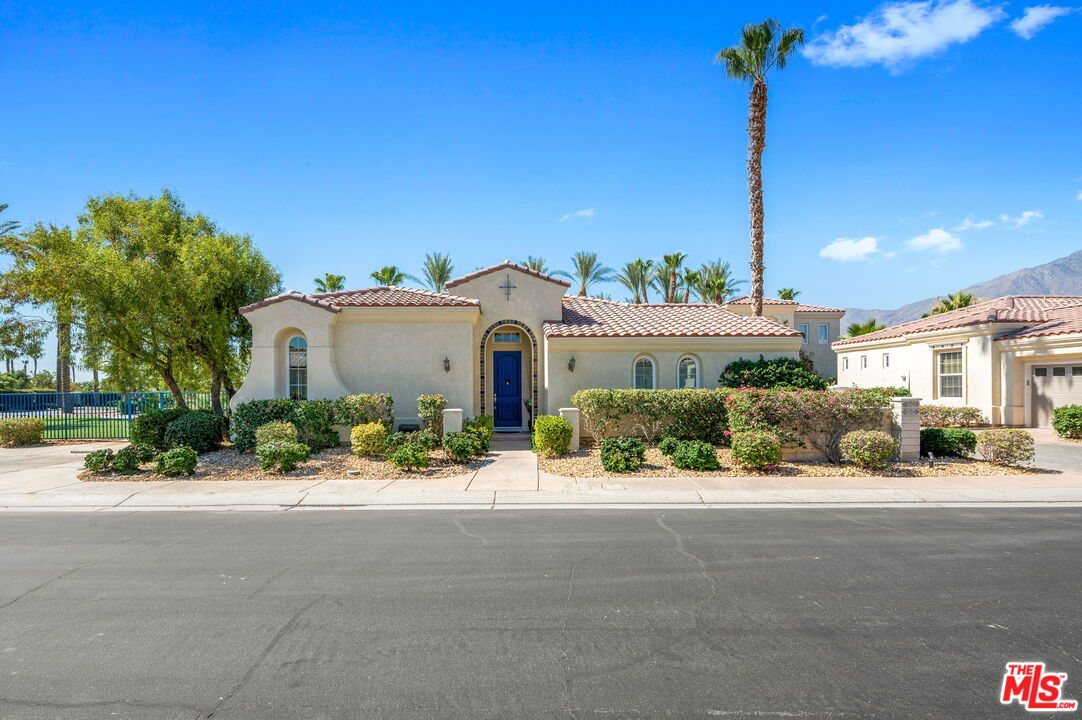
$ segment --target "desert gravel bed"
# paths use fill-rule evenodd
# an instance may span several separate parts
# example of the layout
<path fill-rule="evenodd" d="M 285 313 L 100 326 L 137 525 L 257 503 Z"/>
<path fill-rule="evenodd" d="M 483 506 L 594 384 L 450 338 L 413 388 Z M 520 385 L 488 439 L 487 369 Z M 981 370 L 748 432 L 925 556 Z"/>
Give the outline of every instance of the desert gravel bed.
<path fill-rule="evenodd" d="M 923 462 L 892 462 L 886 471 L 875 473 L 851 464 L 836 465 L 824 462 L 783 462 L 775 469 L 761 474 L 767 476 L 839 477 L 924 477 L 1038 474 L 1053 472 L 1036 468 L 996 466 L 980 460 L 937 460 L 933 466 Z M 737 466 L 732 460 L 727 448 L 718 448 L 718 457 L 722 468 L 711 471 L 683 470 L 675 467 L 668 458 L 655 448 L 646 449 L 646 460 L 638 471 L 622 473 L 607 472 L 601 465 L 599 449 L 586 449 L 555 458 L 539 457 L 540 469 L 551 474 L 564 477 L 597 478 L 606 477 L 620 478 L 639 477 L 745 477 L 757 473 Z"/>

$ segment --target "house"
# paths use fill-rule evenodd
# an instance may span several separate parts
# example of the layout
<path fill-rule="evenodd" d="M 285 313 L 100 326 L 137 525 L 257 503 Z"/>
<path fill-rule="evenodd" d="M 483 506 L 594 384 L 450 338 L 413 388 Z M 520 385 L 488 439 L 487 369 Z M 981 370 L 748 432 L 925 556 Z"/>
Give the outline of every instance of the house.
<path fill-rule="evenodd" d="M 254 329 L 250 370 L 232 403 L 268 398 L 333 398 L 352 393 L 388 392 L 394 396 L 398 421 L 415 423 L 415 400 L 421 394 L 440 393 L 448 398 L 448 407 L 461 408 L 467 416 L 492 414 L 499 429 L 524 428 L 533 409 L 539 414 L 555 414 L 581 388 L 716 388 L 723 368 L 740 358 L 798 357 L 803 336 L 792 326 L 797 310 L 787 305 L 777 312 L 780 322 L 713 304 L 636 304 L 566 295 L 570 285 L 565 281 L 507 261 L 452 280 L 443 293 L 398 287 L 380 287 L 312 295 L 291 291 L 239 309 Z"/>
<path fill-rule="evenodd" d="M 926 404 L 977 406 L 992 424 L 1039 427 L 1050 425 L 1052 410 L 1060 405 L 1082 403 L 1082 296 L 1016 295 L 981 302 L 969 307 L 934 315 L 861 336 L 839 340 L 833 346 L 838 355 L 838 384 L 848 386 L 906 386 Z"/>
<path fill-rule="evenodd" d="M 802 334 L 801 355 L 812 361 L 816 373 L 823 377 L 835 377 L 837 358 L 831 344 L 840 337 L 840 322 L 845 313 L 845 309 L 811 305 L 775 298 L 764 298 L 764 317 L 796 329 Z M 725 308 L 737 314 L 750 315 L 752 311 L 752 301 L 750 296 L 742 296 L 724 304 Z"/>

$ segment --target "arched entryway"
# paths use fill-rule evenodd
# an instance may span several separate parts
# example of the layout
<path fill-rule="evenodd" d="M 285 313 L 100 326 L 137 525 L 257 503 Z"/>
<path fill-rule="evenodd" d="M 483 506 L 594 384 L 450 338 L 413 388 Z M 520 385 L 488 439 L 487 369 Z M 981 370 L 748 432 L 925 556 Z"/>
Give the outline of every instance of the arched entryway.
<path fill-rule="evenodd" d="M 479 346 L 480 388 L 480 414 L 493 414 L 496 429 L 512 430 L 527 427 L 528 420 L 538 412 L 538 346 L 536 337 L 528 326 L 518 320 L 504 319 L 491 324 L 482 335 Z M 524 406 L 527 399 L 530 407 Z"/>

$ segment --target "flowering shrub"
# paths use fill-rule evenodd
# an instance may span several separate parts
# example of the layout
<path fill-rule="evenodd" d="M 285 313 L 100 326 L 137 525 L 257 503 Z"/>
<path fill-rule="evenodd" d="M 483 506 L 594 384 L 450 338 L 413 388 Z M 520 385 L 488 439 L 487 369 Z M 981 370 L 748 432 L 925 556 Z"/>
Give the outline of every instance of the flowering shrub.
<path fill-rule="evenodd" d="M 920 455 L 939 457 L 967 457 L 975 451 L 977 442 L 977 435 L 970 430 L 957 428 L 928 428 L 920 430 Z"/>
<path fill-rule="evenodd" d="M 365 457 L 382 454 L 385 450 L 388 434 L 386 426 L 380 421 L 362 423 L 353 427 L 350 436 L 352 453 L 360 457 Z"/>
<path fill-rule="evenodd" d="M 691 440 L 689 441 L 678 441 L 678 446 L 671 455 L 673 464 L 678 468 L 688 470 L 697 470 L 701 471 L 718 469 L 719 465 L 715 446 L 701 441 Z"/>
<path fill-rule="evenodd" d="M 623 472 L 637 470 L 645 460 L 646 444 L 637 438 L 627 437 L 606 438 L 601 441 L 600 452 L 602 466 L 606 471 L 615 472 Z"/>
<path fill-rule="evenodd" d="M 579 390 L 571 399 L 572 404 L 581 410 L 587 431 L 599 440 L 624 432 L 635 431 L 651 443 L 663 434 L 686 440 L 696 439 L 708 442 L 723 442 L 726 427 L 725 404 L 725 391 L 696 389 L 656 390 L 606 389 Z"/>
<path fill-rule="evenodd" d="M 532 445 L 534 452 L 550 456 L 559 456 L 567 453 L 573 433 L 573 428 L 569 421 L 562 417 L 541 415 L 536 419 L 532 439 Z"/>
<path fill-rule="evenodd" d="M 781 460 L 782 454 L 781 442 L 776 435 L 768 431 L 754 430 L 734 432 L 731 437 L 731 456 L 741 466 L 758 471 L 774 469 Z"/>
<path fill-rule="evenodd" d="M 888 461 L 897 453 L 897 444 L 893 437 L 885 432 L 873 430 L 869 431 L 853 431 L 846 434 L 840 442 L 840 448 L 845 459 L 867 469 L 880 470 L 886 468 Z"/>
<path fill-rule="evenodd" d="M 919 409 L 921 427 L 971 427 L 987 423 L 980 410 L 974 407 L 963 406 L 955 407 L 951 406 L 921 405 Z"/>
<path fill-rule="evenodd" d="M 1001 465 L 1015 465 L 1031 462 L 1035 455 L 1034 441 L 1032 435 L 1024 430 L 1016 429 L 991 429 L 980 432 L 977 436 L 977 450 L 983 458 L 994 464 Z"/>
<path fill-rule="evenodd" d="M 812 372 L 804 363 L 792 358 L 779 358 L 767 360 L 761 355 L 757 361 L 741 359 L 729 364 L 722 373 L 719 380 L 720 386 L 728 388 L 739 388 L 750 387 L 772 389 L 802 389 L 825 390 L 829 385 L 828 381 Z"/>
<path fill-rule="evenodd" d="M 1082 406 L 1078 405 L 1068 405 L 1055 408 L 1053 412 L 1052 426 L 1058 435 L 1063 438 L 1078 439 L 1082 438 Z"/>
<path fill-rule="evenodd" d="M 0 418 L 0 446 L 21 446 L 35 444 L 41 441 L 45 428 L 45 423 L 41 418 L 29 417 Z"/>
<path fill-rule="evenodd" d="M 334 401 L 334 423 L 351 427 L 363 424 L 377 422 L 383 424 L 389 431 L 393 425 L 393 399 L 391 395 L 386 393 L 374 393 L 370 394 L 352 394 L 341 397 Z"/>
<path fill-rule="evenodd" d="M 417 403 L 418 416 L 422 421 L 423 429 L 438 436 L 442 434 L 442 413 L 448 402 L 445 396 L 438 394 L 419 395 Z"/>

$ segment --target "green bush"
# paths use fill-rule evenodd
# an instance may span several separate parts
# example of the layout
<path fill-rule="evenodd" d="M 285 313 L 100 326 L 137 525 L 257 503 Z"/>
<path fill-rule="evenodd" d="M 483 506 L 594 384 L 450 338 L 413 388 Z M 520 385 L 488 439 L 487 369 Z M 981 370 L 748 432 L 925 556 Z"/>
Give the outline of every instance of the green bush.
<path fill-rule="evenodd" d="M 550 457 L 563 455 L 568 452 L 574 429 L 569 421 L 562 417 L 556 416 L 543 415 L 536 418 L 532 438 L 532 447 L 533 451 Z"/>
<path fill-rule="evenodd" d="M 309 459 L 312 451 L 308 446 L 300 442 L 278 441 L 272 441 L 256 447 L 256 453 L 260 467 L 264 470 L 273 471 L 284 473 L 292 471 L 299 465 Z"/>
<path fill-rule="evenodd" d="M 729 364 L 722 373 L 719 380 L 720 387 L 728 388 L 803 389 L 816 390 L 825 390 L 830 384 L 827 380 L 815 374 L 798 360 L 790 358 L 779 358 L 767 360 L 761 354 L 759 359 L 754 361 L 742 359 Z"/>
<path fill-rule="evenodd" d="M 482 453 L 486 453 L 490 450 L 491 441 L 494 431 L 494 419 L 492 415 L 482 415 L 474 418 L 465 420 L 463 424 L 463 430 L 474 434 L 480 441 Z"/>
<path fill-rule="evenodd" d="M 386 453 L 392 453 L 405 443 L 410 441 L 413 433 L 398 431 L 388 435 L 385 441 Z"/>
<path fill-rule="evenodd" d="M 713 443 L 724 442 L 726 426 L 725 392 L 720 390 L 685 389 L 667 390 L 587 389 L 576 392 L 571 399 L 572 404 L 580 410 L 588 432 L 598 440 L 628 431 L 635 431 L 651 443 L 663 435 L 689 440 L 695 439 Z"/>
<path fill-rule="evenodd" d="M 731 437 L 731 453 L 733 460 L 743 467 L 759 471 L 774 469 L 780 463 L 782 456 L 782 449 L 780 439 L 771 432 L 759 430 L 735 431 Z"/>
<path fill-rule="evenodd" d="M 447 399 L 443 395 L 437 394 L 420 395 L 417 402 L 418 416 L 422 422 L 422 429 L 438 436 L 442 433 L 442 413 L 447 405 Z"/>
<path fill-rule="evenodd" d="M 918 409 L 921 427 L 972 427 L 985 424 L 985 419 L 979 408 L 964 406 L 952 406 L 920 405 Z"/>
<path fill-rule="evenodd" d="M 35 444 L 40 442 L 45 430 L 45 423 L 41 418 L 31 417 L 13 417 L 0 419 L 0 446 L 22 446 Z"/>
<path fill-rule="evenodd" d="M 977 450 L 984 459 L 994 464 L 1001 465 L 1017 465 L 1031 462 L 1035 455 L 1034 441 L 1032 435 L 1024 430 L 1016 429 L 990 429 L 980 432 L 977 436 Z"/>
<path fill-rule="evenodd" d="M 84 467 L 94 473 L 101 473 L 110 469 L 112 465 L 114 454 L 112 449 L 106 448 L 89 452 L 84 459 Z"/>
<path fill-rule="evenodd" d="M 336 447 L 340 444 L 340 437 L 337 431 L 331 427 L 335 424 L 334 401 L 328 399 L 294 400 L 295 406 L 294 417 L 292 421 L 298 430 L 298 440 L 309 447 L 314 453 L 327 448 Z"/>
<path fill-rule="evenodd" d="M 256 447 L 272 442 L 286 442 L 293 443 L 298 442 L 298 432 L 296 427 L 292 422 L 278 421 L 273 421 L 258 427 L 255 433 Z"/>
<path fill-rule="evenodd" d="M 1082 406 L 1078 405 L 1068 405 L 1055 408 L 1053 412 L 1052 427 L 1060 437 L 1072 439 L 1082 439 Z"/>
<path fill-rule="evenodd" d="M 663 455 L 671 457 L 678 448 L 682 441 L 672 436 L 666 436 L 659 442 L 658 447 L 659 450 Z"/>
<path fill-rule="evenodd" d="M 167 450 L 156 457 L 155 473 L 169 477 L 194 474 L 198 459 L 198 454 L 192 448 L 184 447 L 178 447 Z"/>
<path fill-rule="evenodd" d="M 393 427 L 393 399 L 390 394 L 382 393 L 373 394 L 352 394 L 341 397 L 334 401 L 334 414 L 335 424 L 353 427 L 359 425 L 371 423 L 382 423 L 389 432 Z"/>
<path fill-rule="evenodd" d="M 118 450 L 113 458 L 111 468 L 116 474 L 123 475 L 136 474 L 139 470 L 139 466 L 145 456 L 141 449 L 133 445 L 129 445 Z"/>
<path fill-rule="evenodd" d="M 848 432 L 841 440 L 840 446 L 844 459 L 854 463 L 865 469 L 882 470 L 886 468 L 888 463 L 895 455 L 898 449 L 896 441 L 889 433 L 873 430 Z"/>
<path fill-rule="evenodd" d="M 637 470 L 645 460 L 646 444 L 638 438 L 626 437 L 606 438 L 601 441 L 600 448 L 601 463 L 605 470 L 611 472 L 623 472 Z"/>
<path fill-rule="evenodd" d="M 419 443 L 413 441 L 409 441 L 400 445 L 387 459 L 396 467 L 402 469 L 410 470 L 427 468 L 429 465 L 429 458 L 427 449 Z"/>
<path fill-rule="evenodd" d="M 679 441 L 677 447 L 671 456 L 673 464 L 678 468 L 686 470 L 697 470 L 702 471 L 718 469 L 719 465 L 715 446 L 701 441 L 692 440 L 690 441 Z"/>
<path fill-rule="evenodd" d="M 441 444 L 440 437 L 434 433 L 424 430 L 410 433 L 409 441 L 418 444 L 427 451 L 431 451 L 437 449 Z"/>
<path fill-rule="evenodd" d="M 880 392 L 890 397 L 911 397 L 912 393 L 910 389 L 902 386 L 877 386 L 866 389 Z"/>
<path fill-rule="evenodd" d="M 221 443 L 222 435 L 223 418 L 210 412 L 204 411 L 195 411 L 183 415 L 168 423 L 163 438 L 165 445 L 170 448 L 183 446 L 190 447 L 200 454 L 218 449 Z"/>
<path fill-rule="evenodd" d="M 307 445 L 314 451 L 339 445 L 339 435 L 331 426 L 335 424 L 334 403 L 329 400 L 306 400 L 274 399 L 251 401 L 238 405 L 232 416 L 231 429 L 234 446 L 239 452 L 251 452 L 258 445 L 254 434 L 258 428 L 272 421 L 291 422 L 297 427 L 299 441 Z"/>
<path fill-rule="evenodd" d="M 465 464 L 471 457 L 482 454 L 480 440 L 475 433 L 463 431 L 459 432 L 452 431 L 445 433 L 442 444 L 445 451 L 454 461 Z"/>
<path fill-rule="evenodd" d="M 192 411 L 181 408 L 169 408 L 167 409 L 150 409 L 134 417 L 131 421 L 129 429 L 129 440 L 133 445 L 150 447 L 159 452 L 166 450 L 171 447 L 165 437 L 169 424 Z"/>
<path fill-rule="evenodd" d="M 920 430 L 920 453 L 925 456 L 944 457 L 956 457 L 963 458 L 968 457 L 976 451 L 977 438 L 976 434 L 970 430 L 958 428 L 928 428 Z"/>
<path fill-rule="evenodd" d="M 368 457 L 385 453 L 388 434 L 387 427 L 381 422 L 367 422 L 354 426 L 350 436 L 352 453 L 360 457 Z"/>

